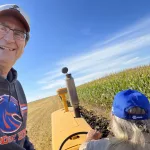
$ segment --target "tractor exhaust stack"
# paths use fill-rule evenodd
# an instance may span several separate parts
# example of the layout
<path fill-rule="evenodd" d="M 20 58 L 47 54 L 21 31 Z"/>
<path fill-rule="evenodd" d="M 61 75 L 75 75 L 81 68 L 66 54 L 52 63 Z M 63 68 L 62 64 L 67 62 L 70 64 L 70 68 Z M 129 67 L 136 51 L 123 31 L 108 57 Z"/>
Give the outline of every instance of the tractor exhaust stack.
<path fill-rule="evenodd" d="M 66 84 L 69 97 L 69 98 L 71 102 L 72 108 L 73 106 L 75 116 L 76 118 L 80 118 L 81 117 L 80 112 L 79 106 L 79 102 L 77 94 L 75 85 L 74 80 L 71 74 L 67 74 L 68 70 L 68 69 L 69 68 L 65 67 L 63 68 L 62 69 L 62 73 L 66 74 Z"/>

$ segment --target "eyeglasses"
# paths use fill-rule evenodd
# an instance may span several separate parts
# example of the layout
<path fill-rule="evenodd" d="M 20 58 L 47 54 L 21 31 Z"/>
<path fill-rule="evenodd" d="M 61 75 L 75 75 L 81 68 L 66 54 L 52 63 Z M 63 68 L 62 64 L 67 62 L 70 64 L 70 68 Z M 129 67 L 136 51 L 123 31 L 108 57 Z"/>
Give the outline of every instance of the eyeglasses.
<path fill-rule="evenodd" d="M 0 24 L 0 34 L 1 34 L 5 35 L 9 33 L 10 29 L 11 30 L 13 31 L 13 35 L 15 40 L 17 39 L 18 40 L 25 40 L 27 36 L 27 34 L 21 31 L 15 29 L 11 29 L 7 26 L 3 24 Z"/>

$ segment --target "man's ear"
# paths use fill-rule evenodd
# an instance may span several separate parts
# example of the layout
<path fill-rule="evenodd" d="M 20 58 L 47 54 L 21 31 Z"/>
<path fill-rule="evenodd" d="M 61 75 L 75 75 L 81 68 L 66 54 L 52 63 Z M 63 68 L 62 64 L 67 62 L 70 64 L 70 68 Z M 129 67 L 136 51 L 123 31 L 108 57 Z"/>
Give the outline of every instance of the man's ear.
<path fill-rule="evenodd" d="M 25 46 L 26 46 L 28 41 L 29 41 L 30 37 L 30 34 L 28 32 L 27 35 L 25 42 Z"/>
<path fill-rule="evenodd" d="M 26 46 L 28 41 L 26 39 L 25 44 L 25 48 Z"/>

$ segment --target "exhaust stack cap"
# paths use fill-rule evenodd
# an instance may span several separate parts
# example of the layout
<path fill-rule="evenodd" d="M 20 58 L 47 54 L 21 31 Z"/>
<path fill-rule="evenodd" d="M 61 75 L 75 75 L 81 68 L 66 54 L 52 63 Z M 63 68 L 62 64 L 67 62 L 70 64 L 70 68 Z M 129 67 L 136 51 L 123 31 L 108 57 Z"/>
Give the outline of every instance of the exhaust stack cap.
<path fill-rule="evenodd" d="M 62 68 L 62 73 L 66 74 L 68 72 L 68 68 L 67 67 L 63 67 L 65 68 Z"/>

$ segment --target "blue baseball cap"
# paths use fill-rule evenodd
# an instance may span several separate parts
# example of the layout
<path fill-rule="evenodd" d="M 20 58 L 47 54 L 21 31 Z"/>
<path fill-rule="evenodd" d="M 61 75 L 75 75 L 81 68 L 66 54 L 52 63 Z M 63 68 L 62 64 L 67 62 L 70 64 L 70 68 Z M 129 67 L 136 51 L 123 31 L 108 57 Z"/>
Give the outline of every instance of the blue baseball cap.
<path fill-rule="evenodd" d="M 130 89 L 125 90 L 121 91 L 115 95 L 112 107 L 112 114 L 113 114 L 118 117 L 123 119 L 130 120 L 142 120 L 149 119 L 150 117 L 150 104 L 148 98 L 143 94 L 138 91 Z M 145 114 L 130 114 L 129 115 L 128 110 L 134 107 L 138 107 L 144 110 L 145 112 Z"/>

